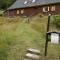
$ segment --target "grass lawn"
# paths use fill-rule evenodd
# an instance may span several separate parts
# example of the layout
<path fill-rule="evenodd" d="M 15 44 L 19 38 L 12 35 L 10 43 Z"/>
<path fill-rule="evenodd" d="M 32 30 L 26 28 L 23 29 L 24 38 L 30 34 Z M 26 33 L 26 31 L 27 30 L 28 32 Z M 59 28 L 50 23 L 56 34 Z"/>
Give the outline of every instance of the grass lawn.
<path fill-rule="evenodd" d="M 45 37 L 47 22 L 47 17 L 39 18 L 41 17 L 35 16 L 37 17 L 33 17 L 30 19 L 30 23 L 27 23 L 27 18 L 19 18 L 21 17 L 12 18 L 0 17 L 0 60 L 24 60 L 24 57 L 26 53 L 26 51 L 28 48 L 32 48 L 37 49 L 41 51 L 40 59 L 38 60 L 44 60 L 44 51 L 45 41 Z M 49 42 L 48 49 L 48 53 L 47 60 L 54 60 L 52 59 L 57 60 L 60 53 L 60 45 L 58 44 L 59 45 L 54 45 Z"/>

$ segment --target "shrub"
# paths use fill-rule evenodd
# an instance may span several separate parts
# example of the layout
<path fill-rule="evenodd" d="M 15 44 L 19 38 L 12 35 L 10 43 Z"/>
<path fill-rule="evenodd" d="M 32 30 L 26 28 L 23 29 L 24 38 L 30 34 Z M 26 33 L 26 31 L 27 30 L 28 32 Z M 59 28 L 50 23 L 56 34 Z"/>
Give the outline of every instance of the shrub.
<path fill-rule="evenodd" d="M 60 26 L 60 15 L 55 15 L 57 16 L 53 16 L 53 25 L 57 27 L 55 28 L 59 28 Z"/>
<path fill-rule="evenodd" d="M 4 12 L 0 10 L 0 16 L 1 16 L 5 15 L 2 13 Z"/>

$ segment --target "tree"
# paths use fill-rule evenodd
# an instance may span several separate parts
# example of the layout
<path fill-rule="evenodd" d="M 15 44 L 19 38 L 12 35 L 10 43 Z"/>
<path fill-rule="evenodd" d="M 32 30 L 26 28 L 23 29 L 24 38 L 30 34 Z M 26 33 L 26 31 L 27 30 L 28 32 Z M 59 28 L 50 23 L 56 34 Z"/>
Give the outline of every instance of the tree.
<path fill-rule="evenodd" d="M 15 2 L 15 0 L 0 0 L 0 9 L 7 9 L 11 4 Z"/>

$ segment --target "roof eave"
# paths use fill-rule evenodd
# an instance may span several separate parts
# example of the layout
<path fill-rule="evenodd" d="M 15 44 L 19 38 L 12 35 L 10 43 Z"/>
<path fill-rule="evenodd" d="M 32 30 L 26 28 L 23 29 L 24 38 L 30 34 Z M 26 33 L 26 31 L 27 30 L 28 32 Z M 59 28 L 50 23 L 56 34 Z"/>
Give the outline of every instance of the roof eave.
<path fill-rule="evenodd" d="M 57 3 L 52 3 L 46 4 L 38 5 L 32 6 L 22 7 L 18 8 L 8 9 L 4 11 L 13 10 L 25 8 L 34 7 L 40 6 L 44 6 L 56 4 L 60 4 L 60 2 L 55 2 Z"/>

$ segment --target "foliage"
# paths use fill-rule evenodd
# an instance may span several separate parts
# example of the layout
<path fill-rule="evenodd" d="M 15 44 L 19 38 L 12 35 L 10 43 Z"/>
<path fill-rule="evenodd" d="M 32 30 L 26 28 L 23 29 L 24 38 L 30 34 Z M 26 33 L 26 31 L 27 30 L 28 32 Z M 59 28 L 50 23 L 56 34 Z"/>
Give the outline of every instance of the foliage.
<path fill-rule="evenodd" d="M 60 15 L 55 15 L 57 16 L 53 16 L 53 22 L 52 20 L 53 25 L 57 28 L 60 28 Z"/>
<path fill-rule="evenodd" d="M 0 9 L 6 9 L 16 0 L 0 0 Z"/>
<path fill-rule="evenodd" d="M 0 16 L 1 16 L 5 15 L 2 13 L 4 12 L 0 10 Z"/>

